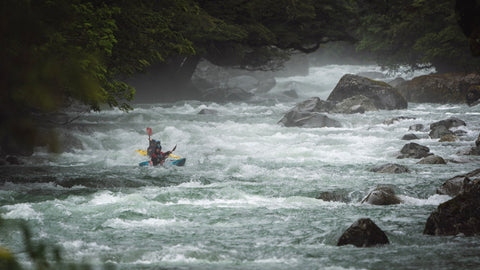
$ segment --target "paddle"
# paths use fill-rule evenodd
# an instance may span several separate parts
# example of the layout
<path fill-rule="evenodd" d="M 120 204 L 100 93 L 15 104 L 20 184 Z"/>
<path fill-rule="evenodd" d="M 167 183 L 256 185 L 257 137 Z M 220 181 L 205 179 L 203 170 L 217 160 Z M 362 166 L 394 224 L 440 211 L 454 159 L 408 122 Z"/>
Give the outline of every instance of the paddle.
<path fill-rule="evenodd" d="M 164 156 L 163 156 L 161 161 L 160 164 L 164 165 L 163 164 L 166 159 L 167 158 L 168 158 L 171 153 L 176 150 L 177 145 L 175 145 L 173 149 L 171 151 L 167 151 Z"/>
<path fill-rule="evenodd" d="M 152 134 L 152 129 L 149 127 L 147 127 L 146 130 L 149 137 L 149 140 Z"/>

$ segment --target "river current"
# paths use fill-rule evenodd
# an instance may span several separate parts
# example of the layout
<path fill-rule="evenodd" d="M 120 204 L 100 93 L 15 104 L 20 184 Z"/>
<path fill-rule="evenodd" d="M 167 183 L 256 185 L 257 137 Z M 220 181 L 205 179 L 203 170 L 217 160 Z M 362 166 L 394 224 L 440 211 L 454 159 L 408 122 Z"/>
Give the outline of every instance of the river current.
<path fill-rule="evenodd" d="M 40 148 L 33 156 L 22 159 L 23 165 L 0 167 L 2 181 L 0 187 L 0 215 L 7 224 L 22 220 L 31 227 L 33 240 L 61 248 L 63 260 L 87 263 L 100 270 L 107 264 L 115 269 L 459 269 L 480 269 L 479 252 L 480 238 L 459 236 L 437 237 L 422 235 L 426 221 L 432 210 L 452 197 L 436 195 L 436 190 L 447 179 L 479 168 L 479 157 L 462 155 L 457 152 L 472 147 L 480 131 L 480 106 L 425 104 L 410 104 L 406 110 L 368 112 L 364 114 L 332 114 L 328 116 L 343 123 L 341 128 L 287 128 L 276 123 L 297 103 L 315 95 L 325 100 L 343 74 L 365 71 L 381 71 L 375 66 L 337 66 L 311 67 L 309 75 L 277 79 L 277 85 L 265 99 L 247 103 L 216 103 L 193 101 L 152 104 L 135 104 L 133 112 L 125 113 L 115 109 L 81 115 L 70 131 L 72 136 L 81 141 L 82 148 L 60 154 L 52 154 Z M 339 237 L 351 224 L 361 218 L 370 218 L 385 232 L 390 241 L 389 245 L 370 248 L 336 247 Z M 153 138 L 161 140 L 164 151 L 177 146 L 174 154 L 188 158 L 185 167 L 139 167 L 138 163 L 147 159 L 134 151 L 148 147 L 146 127 L 152 127 Z M 421 138 L 415 142 L 429 147 L 430 151 L 450 161 L 447 165 L 420 165 L 416 159 L 396 159 L 400 149 L 408 142 L 400 139 L 413 124 L 424 124 L 426 130 L 413 132 Z M 465 134 L 454 142 L 440 142 L 427 136 L 430 123 L 456 116 L 466 122 L 467 126 L 457 128 Z M 404 203 L 396 205 L 378 206 L 359 203 L 368 193 L 379 185 L 391 186 Z M 6 247 L 28 267 L 21 233 L 10 226 L 1 226 L 0 246 Z M 396 174 L 381 174 L 370 172 L 370 168 L 387 163 L 398 163 L 408 167 L 412 173 Z M 279 98 L 294 83 L 299 99 L 289 100 Z M 332 192 L 339 197 L 338 202 L 316 199 L 324 192 Z M 201 109 L 217 110 L 217 115 L 198 115 Z M 409 118 L 389 124 L 384 122 L 399 115 Z M 417 74 L 400 74 L 410 78 Z"/>

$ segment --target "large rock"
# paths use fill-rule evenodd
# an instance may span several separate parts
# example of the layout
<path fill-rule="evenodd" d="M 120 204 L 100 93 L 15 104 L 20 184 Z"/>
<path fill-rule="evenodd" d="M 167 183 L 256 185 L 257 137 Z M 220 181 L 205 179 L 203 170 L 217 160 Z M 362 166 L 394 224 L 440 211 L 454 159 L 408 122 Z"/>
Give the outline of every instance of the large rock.
<path fill-rule="evenodd" d="M 430 150 L 428 147 L 420 145 L 416 143 L 410 143 L 405 145 L 404 146 L 400 152 L 401 154 L 397 157 L 398 159 L 409 158 L 419 159 L 431 155 Z"/>
<path fill-rule="evenodd" d="M 407 167 L 397 164 L 390 163 L 388 164 L 387 164 L 372 168 L 370 171 L 372 172 L 381 173 L 391 173 L 395 174 L 404 173 L 409 173 L 410 171 Z"/>
<path fill-rule="evenodd" d="M 443 126 L 449 129 L 454 128 L 452 127 L 466 126 L 466 125 L 465 121 L 455 117 L 452 117 L 447 119 L 432 123 L 431 125 L 430 123 L 430 129 L 433 129 L 439 126 Z"/>
<path fill-rule="evenodd" d="M 292 110 L 294 110 L 304 112 L 328 112 L 333 108 L 335 104 L 331 102 L 321 100 L 321 99 L 317 97 L 312 98 L 304 101 L 297 104 Z"/>
<path fill-rule="evenodd" d="M 367 78 L 350 74 L 348 74 L 343 76 L 329 96 L 327 101 L 335 102 L 340 102 L 348 98 L 359 95 L 362 95 L 372 100 L 376 107 L 376 108 L 390 110 L 407 108 L 407 102 L 403 96 L 399 94 L 396 89 L 386 83 L 372 80 Z"/>
<path fill-rule="evenodd" d="M 324 101 L 317 97 L 315 97 L 308 100 L 302 102 L 298 104 L 284 115 L 284 116 L 278 123 L 283 125 L 287 127 L 306 127 L 310 128 L 327 127 L 341 127 L 341 123 L 336 120 L 330 118 L 319 112 L 328 112 L 333 106 L 331 102 Z"/>
<path fill-rule="evenodd" d="M 435 139 L 441 138 L 444 136 L 454 136 L 454 133 L 451 131 L 446 127 L 442 125 L 438 125 L 440 126 L 434 126 L 436 127 L 432 128 L 429 134 L 430 138 Z"/>
<path fill-rule="evenodd" d="M 440 236 L 464 234 L 466 236 L 471 236 L 480 234 L 480 180 L 477 179 L 466 185 L 464 191 L 452 199 L 439 205 L 437 209 L 428 217 L 424 230 L 424 234 Z"/>
<path fill-rule="evenodd" d="M 333 113 L 343 113 L 348 114 L 359 113 L 363 113 L 366 111 L 377 111 L 378 109 L 375 105 L 373 100 L 362 95 L 357 95 L 345 99 L 337 103 L 333 109 L 330 111 Z"/>
<path fill-rule="evenodd" d="M 396 196 L 394 191 L 392 188 L 388 187 L 377 187 L 377 188 L 368 194 L 366 198 L 362 201 L 362 203 L 366 203 L 374 205 L 388 205 L 397 204 L 401 203 L 401 200 Z"/>
<path fill-rule="evenodd" d="M 409 102 L 422 103 L 440 103 L 444 104 L 449 103 L 467 103 L 467 92 L 472 85 L 480 85 L 480 74 L 474 73 L 467 74 L 463 73 L 452 73 L 450 74 L 435 74 L 420 76 L 403 83 L 397 87 L 399 91 Z M 470 100 L 475 99 L 475 95 L 471 94 Z M 476 101 L 468 101 L 472 103 Z"/>
<path fill-rule="evenodd" d="M 462 120 L 458 118 L 455 117 L 451 117 L 451 118 L 432 123 L 430 126 L 431 132 L 430 130 L 429 136 L 432 138 L 441 138 L 444 136 L 453 136 L 456 134 L 449 129 L 454 128 L 452 127 L 466 126 L 466 123 Z"/>
<path fill-rule="evenodd" d="M 418 162 L 416 163 L 419 164 L 447 164 L 445 160 L 441 157 L 436 155 L 431 155 L 424 158 Z"/>
<path fill-rule="evenodd" d="M 310 128 L 333 127 L 341 127 L 341 123 L 336 120 L 330 118 L 323 114 L 314 112 L 306 112 L 290 111 L 278 122 L 286 127 L 301 127 Z"/>
<path fill-rule="evenodd" d="M 447 180 L 444 184 L 436 190 L 437 194 L 446 195 L 448 195 L 452 197 L 456 196 L 462 192 L 463 192 L 466 186 L 470 184 L 472 178 L 473 179 L 480 179 L 480 169 L 478 169 L 463 175 L 459 175 Z"/>
<path fill-rule="evenodd" d="M 363 218 L 365 219 L 360 219 L 353 223 L 341 236 L 338 241 L 337 246 L 349 245 L 353 245 L 357 247 L 369 247 L 377 245 L 382 245 L 389 244 L 388 238 L 384 232 L 369 218 Z"/>

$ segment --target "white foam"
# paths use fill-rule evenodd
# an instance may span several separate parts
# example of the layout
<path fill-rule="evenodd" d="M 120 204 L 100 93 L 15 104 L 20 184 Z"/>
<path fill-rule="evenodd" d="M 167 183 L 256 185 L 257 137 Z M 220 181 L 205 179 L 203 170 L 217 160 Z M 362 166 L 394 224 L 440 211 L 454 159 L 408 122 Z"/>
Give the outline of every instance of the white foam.
<path fill-rule="evenodd" d="M 21 204 L 9 205 L 3 206 L 2 208 L 6 209 L 8 212 L 2 215 L 2 218 L 9 219 L 17 219 L 32 220 L 36 220 L 42 222 L 44 216 L 41 212 L 37 212 L 37 211 L 33 209 L 32 204 L 26 203 L 19 203 Z"/>
<path fill-rule="evenodd" d="M 141 229 L 147 230 L 156 229 L 167 226 L 176 225 L 183 224 L 181 225 L 189 224 L 189 221 L 178 221 L 175 219 L 167 219 L 151 218 L 140 220 L 125 220 L 118 218 L 114 218 L 108 220 L 101 225 L 104 227 L 108 227 L 116 229 L 120 229 L 125 230 L 125 229 L 136 230 L 143 230 Z"/>
<path fill-rule="evenodd" d="M 420 206 L 427 205 L 438 205 L 451 199 L 453 198 L 447 195 L 440 195 L 436 194 L 431 196 L 426 199 L 422 199 L 416 198 L 400 195 L 398 196 L 405 204 L 412 205 L 416 205 Z"/>

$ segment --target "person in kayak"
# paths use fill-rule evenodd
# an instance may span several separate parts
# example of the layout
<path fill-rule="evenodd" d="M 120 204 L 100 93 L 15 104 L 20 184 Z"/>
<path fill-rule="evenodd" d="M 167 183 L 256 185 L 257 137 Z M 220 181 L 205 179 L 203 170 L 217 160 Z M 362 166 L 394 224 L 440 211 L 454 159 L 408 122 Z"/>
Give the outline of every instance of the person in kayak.
<path fill-rule="evenodd" d="M 161 146 L 156 148 L 155 147 L 155 151 L 151 156 L 152 165 L 155 166 L 160 165 L 158 164 L 163 165 L 163 164 L 165 160 L 171 153 L 171 151 L 164 152 L 166 153 L 161 152 Z"/>
<path fill-rule="evenodd" d="M 147 149 L 147 154 L 150 158 L 154 152 L 155 152 L 157 148 L 160 148 L 161 151 L 161 142 L 153 139 L 149 138 L 149 147 Z"/>

